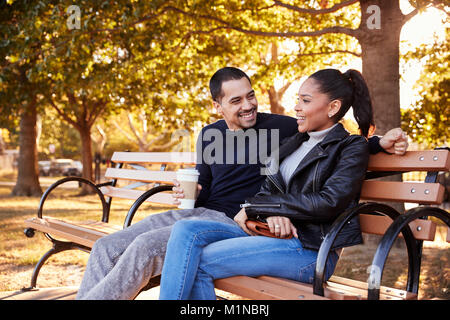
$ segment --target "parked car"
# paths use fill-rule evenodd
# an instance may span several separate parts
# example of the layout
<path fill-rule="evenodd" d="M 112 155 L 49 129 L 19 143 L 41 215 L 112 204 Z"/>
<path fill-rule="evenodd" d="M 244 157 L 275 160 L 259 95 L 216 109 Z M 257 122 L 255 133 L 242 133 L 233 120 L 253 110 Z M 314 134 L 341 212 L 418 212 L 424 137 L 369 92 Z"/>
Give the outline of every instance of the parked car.
<path fill-rule="evenodd" d="M 72 166 L 73 160 L 71 159 L 55 159 L 57 160 L 52 160 L 50 165 L 49 174 L 51 176 L 60 176 L 64 174 L 64 173 L 67 169 L 68 168 Z"/>
<path fill-rule="evenodd" d="M 77 176 L 81 177 L 82 175 L 83 164 L 79 161 L 72 161 L 72 164 L 69 166 L 65 167 L 65 169 L 63 173 L 64 176 Z"/>
<path fill-rule="evenodd" d="M 48 176 L 49 174 L 51 161 L 38 161 L 39 173 L 40 176 Z"/>

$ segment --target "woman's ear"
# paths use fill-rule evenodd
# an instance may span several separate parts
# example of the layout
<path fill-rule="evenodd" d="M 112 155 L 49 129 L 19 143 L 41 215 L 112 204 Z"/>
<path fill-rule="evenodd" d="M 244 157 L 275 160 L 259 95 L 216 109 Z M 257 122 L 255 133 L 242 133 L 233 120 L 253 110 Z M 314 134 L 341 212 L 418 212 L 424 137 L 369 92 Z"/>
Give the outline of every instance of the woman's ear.
<path fill-rule="evenodd" d="M 334 100 L 330 102 L 328 110 L 328 117 L 331 118 L 339 112 L 341 105 L 342 104 L 340 100 Z"/>

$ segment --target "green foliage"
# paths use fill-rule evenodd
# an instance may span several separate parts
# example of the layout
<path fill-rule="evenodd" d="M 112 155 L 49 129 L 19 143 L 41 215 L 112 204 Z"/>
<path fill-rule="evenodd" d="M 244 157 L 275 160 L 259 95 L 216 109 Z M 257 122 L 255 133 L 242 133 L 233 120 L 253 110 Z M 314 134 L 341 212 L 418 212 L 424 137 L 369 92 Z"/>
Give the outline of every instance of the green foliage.
<path fill-rule="evenodd" d="M 444 42 L 427 46 L 422 46 L 411 52 L 406 55 L 406 59 L 412 59 L 412 61 L 427 57 L 427 60 L 420 78 L 416 86 L 420 93 L 421 98 L 410 108 L 402 110 L 402 129 L 406 131 L 413 140 L 423 144 L 430 148 L 448 145 L 450 138 L 449 134 L 450 122 L 450 102 L 449 98 L 450 86 L 449 51 L 450 46 L 448 40 Z"/>
<path fill-rule="evenodd" d="M 324 14 L 311 14 L 312 10 L 320 10 L 340 4 L 342 0 L 295 2 L 219 0 L 204 0 L 102 1 L 86 0 L 75 3 L 71 1 L 32 1 L 18 0 L 0 3 L 0 89 L 0 126 L 15 127 L 21 109 L 34 97 L 42 113 L 51 108 L 58 111 L 59 116 L 77 129 L 91 128 L 98 119 L 107 119 L 122 112 L 144 110 L 152 128 L 158 133 L 178 129 L 192 129 L 195 122 L 207 123 L 215 120 L 207 85 L 210 77 L 218 68 L 228 65 L 240 67 L 251 74 L 257 94 L 261 97 L 274 83 L 274 79 L 284 79 L 288 83 L 339 61 L 343 67 L 353 56 L 360 56 L 361 50 L 357 40 L 349 35 L 332 31 L 335 26 L 353 31 L 359 27 L 361 14 L 358 3 Z M 81 28 L 69 30 L 66 23 L 68 18 L 67 7 L 77 4 L 81 12 Z M 412 1 L 417 8 L 425 7 L 424 1 Z M 278 49 L 275 56 L 271 50 L 275 44 Z M 316 33 L 329 27 L 331 32 Z"/>
<path fill-rule="evenodd" d="M 38 145 L 38 152 L 39 160 L 46 160 L 52 158 L 63 158 L 80 159 L 80 154 L 81 146 L 79 133 L 71 126 L 60 118 L 54 110 L 49 110 L 46 114 L 41 117 L 41 132 Z M 48 148 L 52 143 L 55 147 L 55 152 L 52 154 Z"/>

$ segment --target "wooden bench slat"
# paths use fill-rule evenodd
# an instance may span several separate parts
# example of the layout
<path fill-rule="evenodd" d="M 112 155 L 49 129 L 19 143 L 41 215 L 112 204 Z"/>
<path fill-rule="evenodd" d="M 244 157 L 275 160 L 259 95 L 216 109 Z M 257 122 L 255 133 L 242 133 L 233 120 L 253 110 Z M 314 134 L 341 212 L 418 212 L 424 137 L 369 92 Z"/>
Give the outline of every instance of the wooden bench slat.
<path fill-rule="evenodd" d="M 157 182 L 162 183 L 173 184 L 173 180 L 176 179 L 176 172 L 172 171 L 160 171 L 142 170 L 126 169 L 108 168 L 105 173 L 105 178 L 130 180 L 146 182 Z"/>
<path fill-rule="evenodd" d="M 261 276 L 256 278 L 244 276 L 235 276 L 230 278 L 215 280 L 215 288 L 222 290 L 251 299 L 291 299 L 298 300 L 300 296 L 307 300 L 311 299 L 356 300 L 367 299 L 367 283 L 334 276 L 327 281 L 324 288 L 324 297 L 318 297 L 312 293 L 313 289 L 311 284 L 307 284 L 287 279 L 267 276 Z M 382 286 L 380 289 L 380 298 L 383 300 L 394 300 L 417 299 L 417 295 L 403 290 Z M 273 287 L 269 284 L 277 285 L 277 287 Z"/>
<path fill-rule="evenodd" d="M 243 276 L 236 276 L 227 278 L 215 280 L 215 288 L 239 295 L 250 299 L 263 300 L 271 300 L 275 299 L 288 300 L 328 300 L 327 298 L 314 295 L 310 292 L 291 288 L 260 280 L 255 278 Z"/>
<path fill-rule="evenodd" d="M 193 152 L 114 152 L 111 161 L 118 163 L 137 163 L 160 164 L 177 164 L 196 165 L 196 154 Z"/>
<path fill-rule="evenodd" d="M 443 200 L 445 188 L 438 183 L 420 183 L 391 181 L 376 181 L 368 180 L 363 183 L 361 194 L 361 200 L 380 201 L 407 202 L 426 204 L 440 204 Z"/>
<path fill-rule="evenodd" d="M 67 240 L 92 248 L 95 241 L 104 236 L 118 230 L 115 228 L 111 228 L 111 226 L 103 222 L 103 232 L 80 225 L 75 222 L 71 223 L 64 221 L 48 217 L 41 218 L 43 219 L 35 218 L 28 219 L 24 222 L 26 226 L 52 235 L 52 236 L 61 237 Z"/>
<path fill-rule="evenodd" d="M 126 189 L 108 186 L 105 186 L 100 188 L 102 192 L 105 196 L 134 200 L 138 199 L 145 191 L 139 190 L 130 189 Z M 155 194 L 145 201 L 148 202 L 167 205 L 175 207 L 172 202 L 173 202 L 173 197 L 172 199 L 171 193 L 163 192 Z"/>
<path fill-rule="evenodd" d="M 365 293 L 365 298 L 367 298 L 368 283 L 352 279 L 340 277 L 334 275 L 327 281 L 327 285 L 331 286 L 338 287 L 338 285 L 350 286 L 355 288 L 362 289 Z M 388 287 L 384 286 L 380 286 L 380 295 L 391 296 L 395 298 L 400 299 L 412 300 L 417 299 L 417 294 L 412 293 L 407 291 Z"/>
<path fill-rule="evenodd" d="M 313 292 L 313 288 L 311 284 L 307 284 L 287 279 L 267 276 L 261 276 L 257 278 L 257 279 L 281 285 L 295 289 L 298 289 L 312 293 Z M 360 300 L 361 296 L 344 292 L 342 292 L 325 287 L 324 290 L 324 297 L 333 300 Z"/>
<path fill-rule="evenodd" d="M 375 155 L 371 155 L 369 160 L 368 169 L 370 171 L 399 171 L 403 172 L 410 171 L 446 171 L 450 170 L 450 153 L 446 150 L 428 150 L 424 151 L 407 151 L 405 155 L 402 156 L 385 154 L 381 152 Z"/>
<path fill-rule="evenodd" d="M 359 215 L 361 230 L 364 233 L 374 234 L 379 235 L 383 235 L 392 222 L 391 218 L 384 216 L 364 214 Z M 408 224 L 409 225 L 413 234 L 416 239 L 421 240 L 434 241 L 435 236 L 436 232 L 436 225 L 433 221 L 429 220 L 424 220 L 418 219 Z"/>

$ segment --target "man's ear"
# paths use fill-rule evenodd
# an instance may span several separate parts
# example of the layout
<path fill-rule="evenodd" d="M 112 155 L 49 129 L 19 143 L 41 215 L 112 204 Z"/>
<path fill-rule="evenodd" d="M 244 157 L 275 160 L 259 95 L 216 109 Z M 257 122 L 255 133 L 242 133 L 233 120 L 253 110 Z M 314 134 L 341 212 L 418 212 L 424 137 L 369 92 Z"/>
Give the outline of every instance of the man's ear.
<path fill-rule="evenodd" d="M 340 100 L 334 100 L 330 102 L 328 109 L 328 117 L 331 118 L 338 113 L 341 107 L 342 103 Z"/>
<path fill-rule="evenodd" d="M 213 101 L 213 105 L 216 109 L 218 114 L 222 115 L 223 117 L 223 112 L 221 104 L 215 101 Z"/>

